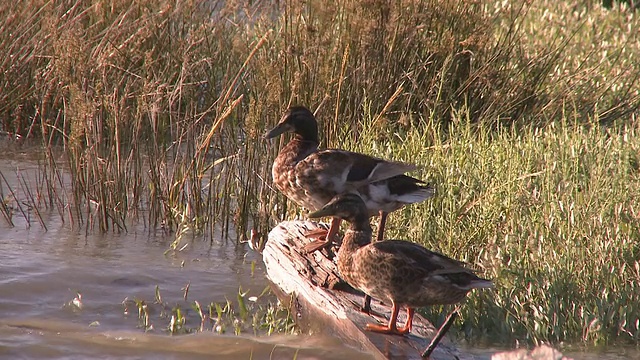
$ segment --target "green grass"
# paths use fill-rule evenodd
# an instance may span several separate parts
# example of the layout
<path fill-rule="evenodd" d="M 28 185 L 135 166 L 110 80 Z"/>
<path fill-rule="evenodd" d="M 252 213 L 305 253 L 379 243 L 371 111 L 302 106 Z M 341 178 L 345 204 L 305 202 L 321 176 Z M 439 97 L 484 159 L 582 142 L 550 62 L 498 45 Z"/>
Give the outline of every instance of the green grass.
<path fill-rule="evenodd" d="M 437 186 L 437 197 L 424 203 L 411 206 L 392 214 L 386 237 L 409 239 L 473 265 L 485 276 L 496 281 L 496 290 L 474 293 L 463 310 L 463 320 L 459 322 L 466 335 L 496 339 L 508 344 L 516 341 L 608 344 L 615 341 L 637 343 L 639 339 L 640 299 L 639 283 L 640 271 L 640 141 L 637 124 L 603 127 L 595 119 L 589 124 L 553 122 L 545 126 L 494 131 L 485 127 L 462 122 L 449 127 L 445 141 L 432 141 L 431 131 L 440 134 L 444 132 L 429 122 L 420 128 L 427 131 L 410 131 L 391 140 L 375 141 L 360 138 L 343 146 L 360 151 L 367 150 L 381 156 L 414 161 L 423 167 L 416 175 L 433 183 Z M 445 315 L 439 308 L 428 309 L 429 316 L 439 324 Z M 372 122 L 364 125 L 364 133 Z"/>
<path fill-rule="evenodd" d="M 425 0 L 395 2 L 343 0 L 246 4 L 228 1 L 213 10 L 207 1 L 105 0 L 88 2 L 31 0 L 26 3 L 6 2 L 0 5 L 0 95 L 0 130 L 18 147 L 31 142 L 42 148 L 42 173 L 35 179 L 22 180 L 22 191 L 3 191 L 2 216 L 11 225 L 13 216 L 24 216 L 30 224 L 46 227 L 39 213 L 52 208 L 71 227 L 94 231 L 125 231 L 132 220 L 176 234 L 176 249 L 186 233 L 247 239 L 251 227 L 264 234 L 279 221 L 301 212 L 270 187 L 270 164 L 278 148 L 259 139 L 290 104 L 304 104 L 316 110 L 323 129 L 323 144 L 420 164 L 422 170 L 416 174 L 436 184 L 438 197 L 392 214 L 388 234 L 414 240 L 474 265 L 496 281 L 496 291 L 473 294 L 457 325 L 470 338 L 500 339 L 502 343 L 548 341 L 592 344 L 637 343 L 640 337 L 637 286 L 639 274 L 638 116 L 640 103 L 640 37 L 637 13 L 621 5 L 608 10 L 593 1 L 578 4 L 550 1 L 492 3 Z M 184 307 L 171 323 L 179 330 Z M 434 320 L 440 309 L 431 309 Z"/>

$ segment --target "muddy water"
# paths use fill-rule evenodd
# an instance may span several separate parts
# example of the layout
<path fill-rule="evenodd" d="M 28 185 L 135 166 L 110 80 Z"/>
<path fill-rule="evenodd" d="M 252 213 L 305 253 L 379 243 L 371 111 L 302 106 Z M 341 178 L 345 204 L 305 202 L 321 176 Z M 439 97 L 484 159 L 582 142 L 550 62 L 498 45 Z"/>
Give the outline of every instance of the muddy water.
<path fill-rule="evenodd" d="M 235 300 L 239 287 L 256 296 L 268 285 L 260 256 L 244 245 L 231 241 L 209 242 L 194 238 L 183 251 L 165 253 L 174 237 L 162 234 L 150 235 L 148 230 L 131 226 L 126 234 L 97 234 L 85 235 L 83 231 L 71 231 L 56 212 L 42 214 L 49 231 L 44 230 L 33 217 L 31 228 L 18 210 L 13 217 L 15 227 L 0 216 L 0 359 L 68 359 L 101 358 L 136 359 L 144 358 L 165 359 L 205 358 L 228 359 L 334 359 L 367 359 L 366 355 L 344 346 L 336 339 L 329 336 L 247 336 L 219 335 L 210 331 L 197 334 L 170 336 L 166 330 L 170 320 L 160 318 L 157 306 L 152 308 L 150 319 L 155 330 L 145 332 L 140 326 L 137 308 L 132 300 L 123 305 L 125 299 L 138 299 L 153 304 L 157 285 L 163 301 L 171 307 L 178 303 L 184 311 L 190 311 L 190 305 L 197 299 L 204 307 L 211 302 L 225 303 L 226 299 Z M 35 164 L 14 160 L 0 162 L 0 170 L 15 191 L 19 191 L 16 169 L 27 178 L 34 179 Z M 184 288 L 189 283 L 188 302 L 183 300 Z M 8 190 L 4 183 L 2 189 L 6 199 Z M 256 269 L 252 275 L 252 262 Z M 268 301 L 276 302 L 272 295 Z"/>
<path fill-rule="evenodd" d="M 122 301 L 126 298 L 143 299 L 150 303 L 154 301 L 155 287 L 159 286 L 164 301 L 171 304 L 182 303 L 182 308 L 189 307 L 182 300 L 183 288 L 190 282 L 189 299 L 206 304 L 212 301 L 225 302 L 226 298 L 235 299 L 239 286 L 258 295 L 267 284 L 257 255 L 247 248 L 230 244 L 206 244 L 195 239 L 182 253 L 163 255 L 170 242 L 169 238 L 150 237 L 133 232 L 124 235 L 86 236 L 71 232 L 50 220 L 48 233 L 36 228 L 28 230 L 0 225 L 0 358 L 138 358 L 142 357 L 165 358 L 211 358 L 212 353 L 217 358 L 269 358 L 274 350 L 279 357 L 292 358 L 298 350 L 298 358 L 364 358 L 361 354 L 342 346 L 337 340 L 329 338 L 273 337 L 243 338 L 206 333 L 195 335 L 169 336 L 164 330 L 169 322 L 151 314 L 152 322 L 156 330 L 146 333 L 138 327 L 137 309 L 130 304 L 127 315 Z M 82 308 L 70 305 L 80 292 Z M 251 275 L 251 261 L 257 262 L 255 276 Z"/>

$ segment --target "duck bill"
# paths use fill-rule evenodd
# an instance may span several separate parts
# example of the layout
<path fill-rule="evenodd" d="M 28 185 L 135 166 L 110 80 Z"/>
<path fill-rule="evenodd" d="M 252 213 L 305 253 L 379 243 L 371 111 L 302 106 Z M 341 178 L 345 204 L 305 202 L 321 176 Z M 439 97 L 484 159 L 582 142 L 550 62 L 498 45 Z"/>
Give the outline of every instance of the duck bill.
<path fill-rule="evenodd" d="M 313 219 L 325 217 L 333 216 L 333 212 L 328 209 L 321 209 L 314 212 L 309 213 L 307 216 L 308 218 Z"/>
<path fill-rule="evenodd" d="M 271 139 L 276 137 L 286 132 L 291 130 L 291 126 L 287 123 L 279 123 L 278 125 L 263 135 L 264 140 L 265 139 Z"/>

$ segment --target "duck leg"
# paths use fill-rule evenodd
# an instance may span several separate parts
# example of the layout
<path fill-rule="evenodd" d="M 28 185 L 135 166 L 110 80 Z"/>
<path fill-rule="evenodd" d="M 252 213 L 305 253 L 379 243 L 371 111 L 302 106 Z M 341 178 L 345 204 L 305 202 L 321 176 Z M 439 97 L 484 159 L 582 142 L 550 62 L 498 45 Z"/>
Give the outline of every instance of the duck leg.
<path fill-rule="evenodd" d="M 372 298 L 368 295 L 366 293 L 363 300 L 363 304 L 360 310 L 365 313 L 367 314 L 371 314 L 371 302 Z"/>
<path fill-rule="evenodd" d="M 415 312 L 415 308 L 409 308 L 408 306 L 407 311 L 407 319 L 404 327 L 398 330 L 401 332 L 405 333 L 405 334 L 410 332 L 412 328 L 412 323 Z"/>
<path fill-rule="evenodd" d="M 328 231 L 322 230 L 317 230 L 309 232 L 305 236 L 313 238 L 318 238 L 318 240 L 315 240 L 305 245 L 303 249 L 308 253 L 311 253 L 317 250 L 322 249 L 331 245 L 334 237 L 336 236 L 340 227 L 341 219 L 337 217 L 332 218 L 330 227 Z"/>
<path fill-rule="evenodd" d="M 397 319 L 400 307 L 394 302 L 392 302 L 392 312 L 389 321 L 388 325 L 372 324 L 366 324 L 365 329 L 370 331 L 382 333 L 386 334 L 399 335 L 404 335 L 409 333 L 410 325 L 403 327 L 405 328 L 399 329 L 397 327 Z"/>
<path fill-rule="evenodd" d="M 380 215 L 377 232 L 377 236 L 376 241 L 382 241 L 383 239 L 386 222 L 386 220 L 388 213 L 380 210 L 379 215 Z"/>
<path fill-rule="evenodd" d="M 386 220 L 388 213 L 383 211 L 379 211 L 380 218 L 379 220 L 376 241 L 381 241 L 384 239 L 383 236 L 386 223 Z M 366 294 L 365 295 L 361 309 L 362 312 L 369 314 L 371 313 L 371 297 Z"/>

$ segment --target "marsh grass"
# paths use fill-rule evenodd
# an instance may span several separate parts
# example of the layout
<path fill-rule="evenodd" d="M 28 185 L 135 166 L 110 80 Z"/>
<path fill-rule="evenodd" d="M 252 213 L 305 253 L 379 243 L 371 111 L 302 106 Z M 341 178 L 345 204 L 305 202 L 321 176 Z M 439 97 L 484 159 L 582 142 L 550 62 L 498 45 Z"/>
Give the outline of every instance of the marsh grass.
<path fill-rule="evenodd" d="M 438 195 L 434 200 L 393 213 L 388 235 L 402 235 L 477 266 L 498 284 L 496 291 L 474 293 L 464 310 L 460 326 L 470 338 L 485 336 L 509 341 L 575 341 L 589 344 L 628 340 L 638 344 L 638 210 L 638 159 L 637 120 L 640 97 L 638 57 L 640 52 L 637 14 L 622 5 L 604 10 L 596 1 L 577 4 L 549 1 L 488 3 L 467 1 L 289 1 L 248 5 L 237 2 L 180 1 L 31 1 L 0 4 L 0 117 L 3 133 L 14 142 L 38 141 L 42 147 L 41 173 L 17 194 L 2 188 L 3 202 L 0 210 L 8 221 L 26 204 L 37 214 L 53 208 L 68 225 L 90 231 L 126 231 L 129 221 L 141 221 L 151 230 L 161 229 L 176 234 L 175 251 L 184 236 L 247 238 L 252 227 L 262 236 L 279 221 L 303 213 L 270 187 L 270 163 L 282 143 L 267 144 L 259 138 L 290 104 L 304 104 L 318 111 L 324 146 L 338 147 L 420 164 L 419 176 L 437 185 Z M 173 329 L 179 331 L 188 306 L 174 311 Z"/>
<path fill-rule="evenodd" d="M 430 131 L 438 132 L 438 126 L 427 122 L 421 127 L 425 132 L 411 131 L 393 140 L 370 142 L 366 136 L 344 145 L 355 150 L 368 149 L 381 156 L 393 155 L 399 159 L 412 159 L 423 167 L 417 175 L 436 184 L 437 196 L 430 201 L 403 209 L 391 215 L 386 237 L 409 239 L 422 243 L 427 247 L 472 264 L 484 276 L 495 280 L 496 288 L 492 291 L 476 291 L 462 309 L 460 329 L 468 337 L 493 337 L 500 333 L 500 341 L 508 344 L 516 341 L 606 344 L 615 341 L 637 343 L 639 339 L 640 295 L 640 170 L 640 140 L 637 122 L 628 122 L 610 127 L 600 125 L 595 117 L 587 123 L 553 122 L 541 127 L 494 130 L 465 121 L 449 126 L 447 140 L 433 142 Z M 447 312 L 437 307 L 425 311 L 439 325 Z M 375 121 L 363 121 L 364 134 Z"/>

